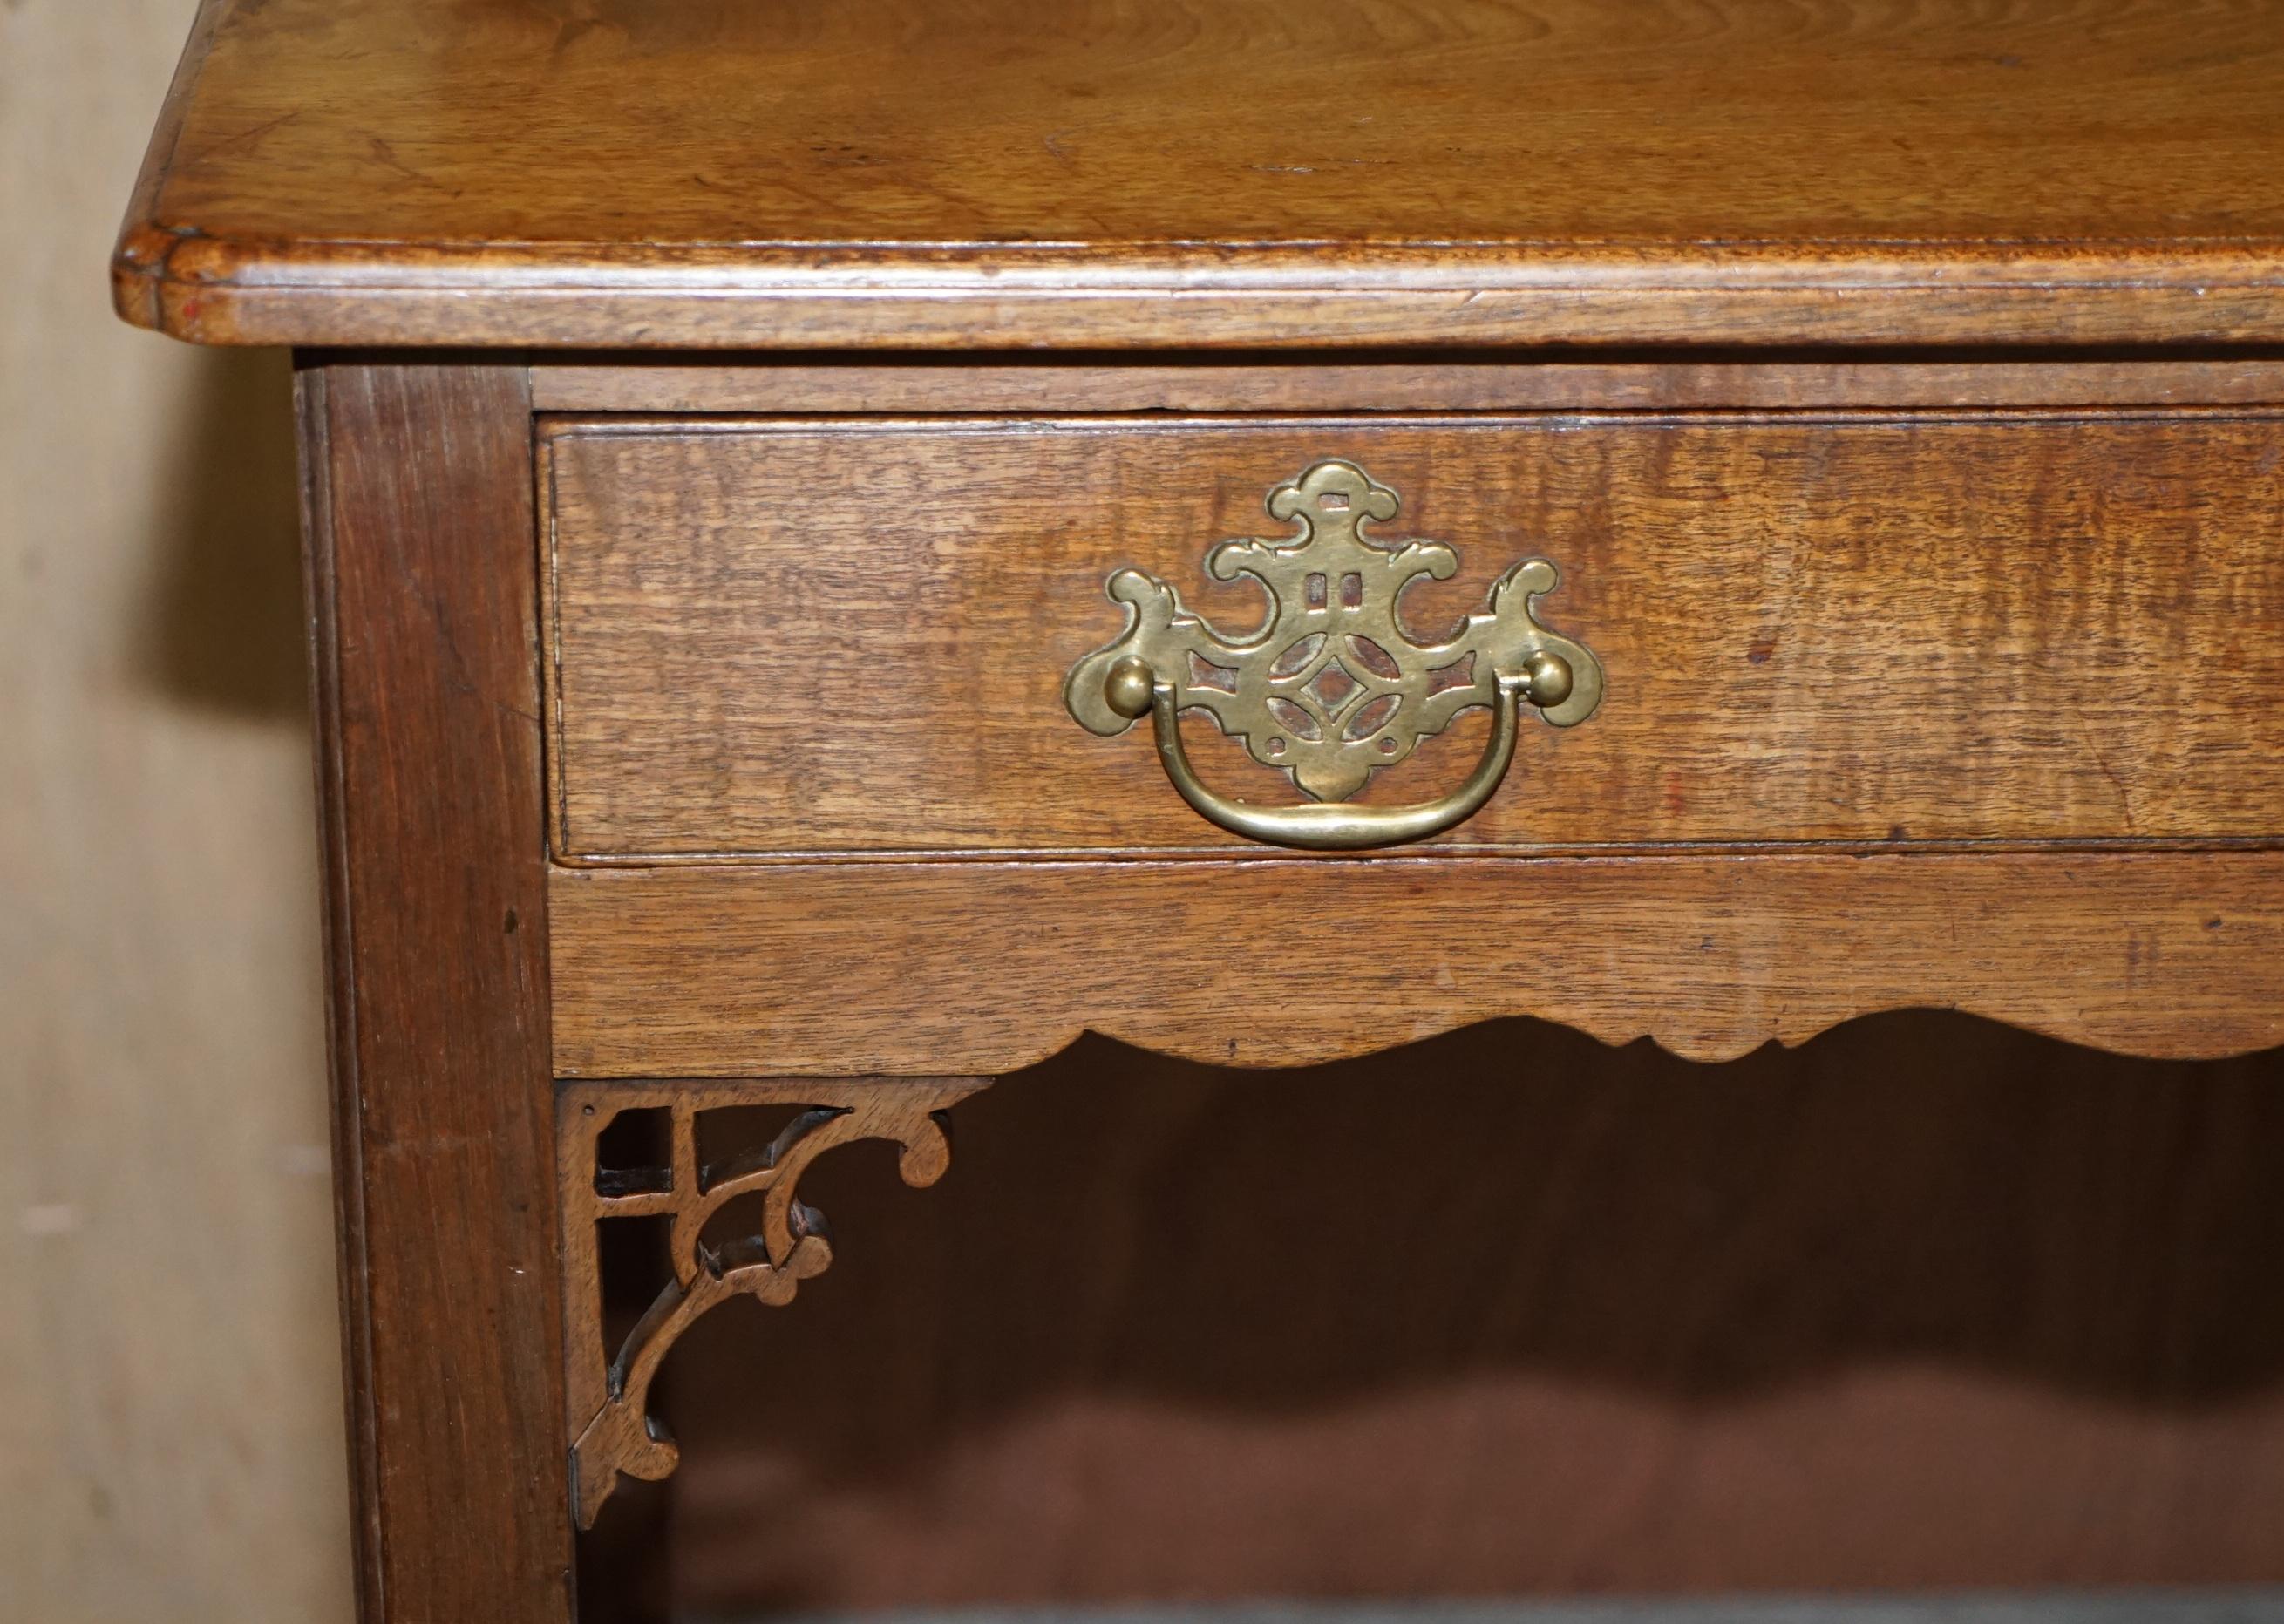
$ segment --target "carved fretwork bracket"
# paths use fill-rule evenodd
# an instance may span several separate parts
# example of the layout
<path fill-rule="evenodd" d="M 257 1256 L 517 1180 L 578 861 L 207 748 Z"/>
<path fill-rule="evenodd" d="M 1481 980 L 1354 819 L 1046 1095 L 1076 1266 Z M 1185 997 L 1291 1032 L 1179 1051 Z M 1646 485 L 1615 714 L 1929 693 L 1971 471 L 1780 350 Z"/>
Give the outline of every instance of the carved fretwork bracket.
<path fill-rule="evenodd" d="M 902 1177 L 915 1187 L 933 1183 L 949 1166 L 948 1108 L 988 1086 L 988 1078 L 844 1081 L 571 1081 L 558 1089 L 558 1165 L 566 1264 L 567 1405 L 575 1511 L 581 1527 L 590 1527 L 622 1474 L 655 1481 L 675 1470 L 679 1449 L 647 1409 L 648 1393 L 661 1362 L 685 1329 L 712 1308 L 739 1294 L 779 1306 L 831 1263 L 833 1252 L 822 1215 L 796 1198 L 799 1178 L 817 1155 L 861 1138 L 896 1143 Z M 666 1216 L 673 1276 L 615 1352 L 605 1346 L 597 1238 L 598 1220 Z M 711 1110 L 776 1105 L 801 1108 L 774 1140 L 708 1166 L 700 1158 L 700 1119 Z M 668 1142 L 661 1166 L 606 1170 L 598 1157 L 602 1133 L 622 1113 L 644 1109 L 662 1111 Z M 758 1230 L 737 1238 L 709 1242 L 704 1233 L 709 1220 L 730 1201 L 758 1195 Z"/>

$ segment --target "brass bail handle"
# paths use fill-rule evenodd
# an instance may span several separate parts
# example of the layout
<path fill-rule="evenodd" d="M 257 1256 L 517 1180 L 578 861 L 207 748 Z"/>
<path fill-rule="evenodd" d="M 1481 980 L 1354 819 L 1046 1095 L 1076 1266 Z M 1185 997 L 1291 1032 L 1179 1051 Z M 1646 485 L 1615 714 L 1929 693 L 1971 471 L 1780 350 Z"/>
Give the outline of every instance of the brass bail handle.
<path fill-rule="evenodd" d="M 1355 850 L 1414 841 L 1457 826 L 1485 804 L 1503 781 L 1514 753 L 1521 703 L 1543 707 L 1558 703 L 1572 691 L 1572 672 L 1567 661 L 1550 652 L 1534 656 L 1529 671 L 1497 673 L 1493 731 L 1475 768 L 1457 790 L 1437 800 L 1400 807 L 1362 807 L 1339 802 L 1265 808 L 1226 798 L 1207 787 L 1195 774 L 1182 743 L 1174 684 L 1158 681 L 1146 662 L 1130 656 L 1117 662 L 1107 679 L 1106 696 L 1112 708 L 1132 716 L 1150 711 L 1157 751 L 1166 776 L 1190 806 L 1224 829 L 1268 843 L 1318 850 Z"/>
<path fill-rule="evenodd" d="M 1225 541 L 1208 554 L 1208 571 L 1219 579 L 1254 578 L 1269 600 L 1266 620 L 1253 636 L 1230 639 L 1184 607 L 1171 585 L 1134 568 L 1116 572 L 1106 589 L 1129 611 L 1125 633 L 1074 666 L 1065 683 L 1066 703 L 1076 720 L 1096 734 L 1121 733 L 1147 712 L 1162 769 L 1184 800 L 1218 826 L 1263 842 L 1316 850 L 1359 850 L 1423 839 L 1464 823 L 1495 794 L 1513 760 L 1525 704 L 1554 726 L 1574 726 L 1596 710 L 1604 684 L 1600 661 L 1582 644 L 1549 630 L 1536 619 L 1536 601 L 1558 583 L 1553 565 L 1534 558 L 1510 567 L 1451 642 L 1422 646 L 1404 632 L 1396 607 L 1404 588 L 1421 575 L 1445 580 L 1457 571 L 1457 553 L 1441 543 L 1417 541 L 1385 546 L 1361 537 L 1366 522 L 1394 518 L 1398 498 L 1353 464 L 1332 458 L 1270 493 L 1270 513 L 1297 523 L 1298 539 Z M 1396 808 L 1346 804 L 1377 769 L 1397 761 L 1470 708 L 1490 708 L 1494 728 L 1479 762 L 1455 792 L 1433 800 Z M 1260 761 L 1284 769 L 1316 804 L 1267 808 L 1229 798 L 1203 785 L 1185 754 L 1177 718 L 1187 708 L 1204 708 Z"/>

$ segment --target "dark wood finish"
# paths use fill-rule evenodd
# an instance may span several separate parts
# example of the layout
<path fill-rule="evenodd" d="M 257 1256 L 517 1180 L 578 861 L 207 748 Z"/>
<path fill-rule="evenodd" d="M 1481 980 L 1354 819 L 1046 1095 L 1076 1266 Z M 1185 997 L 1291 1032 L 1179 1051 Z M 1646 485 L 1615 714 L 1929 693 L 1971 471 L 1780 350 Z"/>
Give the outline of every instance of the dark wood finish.
<path fill-rule="evenodd" d="M 1608 342 L 1615 343 L 2274 341 L 2284 308 L 2284 211 L 2272 182 L 2284 119 L 2275 88 L 2284 25 L 2280 0 L 2119 0 L 2093 19 L 2074 0 L 1819 5 L 1460 0 L 1107 0 L 757 6 L 725 0 L 207 0 L 199 74 L 179 98 L 122 236 L 116 285 L 129 317 L 207 341 L 729 347 Z"/>
<path fill-rule="evenodd" d="M 1684 855 L 1634 858 L 1383 858 L 1329 863 L 908 863 L 553 871 L 555 1066 L 561 1075 L 1000 1073 L 1043 1059 L 1089 1030 L 1204 1062 L 1277 1066 L 1370 1052 L 1498 1015 L 1538 1014 L 1615 1043 L 1645 1035 L 1693 1059 L 1730 1059 L 1771 1040 L 1795 1043 L 1854 1015 L 1906 1006 L 1955 1008 L 2124 1053 L 2217 1057 L 2284 1043 L 2284 852 L 2150 852 L 2123 855 Z"/>
<path fill-rule="evenodd" d="M 658 413 L 1010 413 L 1171 410 L 1204 412 L 1953 408 L 2284 404 L 2284 360 L 2264 356 L 2064 360 L 1994 355 L 1960 359 L 1842 360 L 1823 354 L 1760 359 L 1452 361 L 1408 359 L 1357 362 L 1191 356 L 1177 363 L 1076 362 L 1041 357 L 1018 363 L 818 361 L 810 356 L 762 363 L 570 359 L 532 366 L 533 406 L 539 411 Z"/>
<path fill-rule="evenodd" d="M 2284 0 L 204 0 L 112 266 L 128 319 L 202 341 L 325 345 L 301 378 L 329 933 L 345 1339 L 364 1614 L 403 1624 L 569 1624 L 575 1446 L 644 1476 L 672 1460 L 644 1418 L 652 1358 L 715 1300 L 781 1296 L 824 1255 L 789 1187 L 802 1154 L 877 1128 L 936 1166 L 919 1110 L 1098 1031 L 1194 1061 L 1283 1066 L 1382 1049 L 1513 1013 L 1719 1059 L 1898 1006 L 1934 1005 L 2151 1056 L 2221 1056 L 2284 1042 Z M 1201 579 L 1206 543 L 1263 531 L 1262 492 L 1325 455 L 1358 458 L 1407 501 L 1390 531 L 1456 543 L 1467 566 L 1413 618 L 1471 607 L 1498 566 L 1543 550 L 1568 574 L 1545 612 L 1609 668 L 1604 714 L 1558 738 L 1535 728 L 1513 782 L 1456 850 L 1316 861 L 1233 846 L 1180 807 L 1138 738 L 1096 739 L 1062 714 L 1061 674 L 1117 629 L 1102 577 L 1130 561 L 1182 582 L 1208 613 L 1249 615 Z M 784 1198 L 760 1253 L 704 1254 L 695 1143 L 659 1198 L 594 1182 L 604 1107 L 639 1101 L 694 1136 L 700 1110 L 799 1098 L 856 1105 L 749 1169 Z M 618 1385 L 605 1372 L 598 1217 L 682 1218 L 663 1304 Z M 1637 1569 L 1651 1584 L 1719 1578 L 1704 1550 L 1751 1526 L 1836 1532 L 1765 1495 Z M 1220 1206 L 1157 1198 L 1122 1245 L 1154 1265 L 1242 1233 Z M 1412 1278 L 1436 1245 L 1380 1162 L 1341 1183 Z M 1440 794 L 1480 736 L 1456 729 L 1370 792 L 1389 800 Z M 2273 1532 L 2232 1502 L 2206 1571 L 2236 1576 Z M 2020 1456 L 2085 1429 L 1986 1410 Z M 1752 1326 L 1764 1297 L 1691 1288 L 1681 1308 Z M 1556 1525 L 1578 1500 L 1560 1472 L 1511 1504 Z M 1699 1456 L 1727 1497 L 1756 1456 L 1733 1441 Z M 2217 1448 L 2202 1417 L 2167 1416 L 2156 1448 Z M 1591 1144 L 1631 1140 L 1633 1108 L 1598 1098 Z M 1209 779 L 1284 787 L 1198 738 Z M 1424 1505 L 1398 1463 L 1374 1519 Z M 1401 1181 L 1474 1207 L 1482 1177 Z M 1533 1274 L 1493 1311 L 1530 1320 L 1545 1300 Z M 2077 1573 L 2148 1577 L 2109 1542 Z M 2047 1222 L 2117 1214 L 2092 1184 Z M 1271 1111 L 1255 1128 L 1271 1160 L 1295 1154 Z M 1628 1297 L 1647 1336 L 1676 1293 Z M 1978 1519 L 2031 1549 L 2048 1522 Z M 1578 1201 L 1557 1172 L 1493 1171 Z M 1376 1298 L 1336 1239 L 1342 1288 Z M 408 346 L 488 346 L 412 365 Z"/>
<path fill-rule="evenodd" d="M 363 1614 L 369 1620 L 564 1624 L 571 1608 L 548 1003 L 548 924 L 541 828 L 536 585 L 530 558 L 530 413 L 520 364 L 312 365 L 301 373 L 320 793 L 324 814 L 345 1342 Z"/>
<path fill-rule="evenodd" d="M 1293 534 L 1263 510 L 1265 493 L 1327 456 L 1354 460 L 1404 500 L 1378 538 L 1434 537 L 1459 550 L 1459 574 L 1414 587 L 1404 605 L 1415 635 L 1432 641 L 1517 559 L 1543 553 L 1563 572 L 1542 617 L 1595 651 L 1609 677 L 1600 712 L 1573 730 L 1530 726 L 1498 796 L 1436 845 L 1495 849 L 1659 844 L 2269 838 L 2284 832 L 2284 418 L 2178 414 L 1745 418 L 1107 419 L 840 423 L 602 419 L 557 423 L 544 439 L 559 853 L 625 859 L 772 853 L 1216 851 L 1277 855 L 1199 817 L 1167 785 L 1143 728 L 1108 740 L 1081 729 L 1064 707 L 1064 674 L 1124 627 L 1103 582 L 1129 565 L 1176 582 L 1187 605 L 1236 635 L 1260 623 L 1258 588 L 1212 582 L 1203 558 L 1221 537 Z M 1447 793 L 1482 750 L 1482 711 L 1376 777 L 1360 800 L 1403 804 Z M 1302 792 L 1198 716 L 1185 730 L 1209 784 L 1255 801 L 1296 803 Z"/>

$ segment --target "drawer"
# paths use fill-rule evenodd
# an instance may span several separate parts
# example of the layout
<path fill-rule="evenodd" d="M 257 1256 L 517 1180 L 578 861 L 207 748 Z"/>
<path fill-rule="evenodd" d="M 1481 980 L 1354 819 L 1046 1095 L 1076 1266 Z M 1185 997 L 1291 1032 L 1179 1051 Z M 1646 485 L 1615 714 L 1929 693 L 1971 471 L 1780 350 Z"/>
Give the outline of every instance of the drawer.
<path fill-rule="evenodd" d="M 2264 411 L 917 419 L 547 418 L 541 442 L 553 847 L 568 862 L 875 855 L 1271 854 L 1194 813 L 1165 779 L 1146 721 L 1125 736 L 1099 737 L 1066 707 L 1066 674 L 1122 629 L 1105 582 L 1130 566 L 1164 578 L 1190 608 L 1232 637 L 1263 622 L 1261 588 L 1210 575 L 1205 555 L 1224 538 L 1296 536 L 1263 509 L 1268 493 L 1328 459 L 1345 459 L 1401 500 L 1365 539 L 1449 543 L 1458 568 L 1404 591 L 1399 635 L 1430 645 L 1447 637 L 1518 558 L 1545 557 L 1561 576 L 1537 610 L 1547 627 L 1592 651 L 1607 680 L 1598 712 L 1569 728 L 1526 718 L 1504 784 L 1436 845 L 1482 851 L 1740 844 L 2260 839 L 2284 824 L 2284 422 Z M 1357 801 L 1392 806 L 1448 796 L 1484 755 L 1490 713 L 1475 708 L 1374 775 Z M 1182 738 L 1201 781 L 1248 804 L 1301 802 L 1293 784 L 1193 710 Z"/>

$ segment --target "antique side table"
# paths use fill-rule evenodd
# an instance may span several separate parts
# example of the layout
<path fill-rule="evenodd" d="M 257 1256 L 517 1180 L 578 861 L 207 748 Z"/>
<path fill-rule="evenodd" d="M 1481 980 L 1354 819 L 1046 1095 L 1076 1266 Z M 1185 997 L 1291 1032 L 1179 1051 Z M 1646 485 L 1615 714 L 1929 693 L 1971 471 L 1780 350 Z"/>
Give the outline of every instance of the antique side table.
<path fill-rule="evenodd" d="M 129 214 L 113 274 L 127 319 L 196 341 L 296 347 L 329 932 L 340 1251 L 363 1609 L 374 1620 L 566 1620 L 574 1540 L 622 1480 L 673 1469 L 645 1396 L 681 1330 L 733 1294 L 785 1302 L 831 1255 L 796 1181 L 821 1152 L 864 1136 L 896 1141 L 914 1183 L 943 1169 L 947 1111 L 1083 1031 L 1242 1066 L 1312 1062 L 1515 1012 L 1715 1059 L 1895 1006 L 1946 1006 L 2141 1055 L 2221 1056 L 2284 1039 L 2284 1 L 1832 3 L 1443 0 L 207 0 Z M 597 1285 L 598 1224 L 666 1218 L 672 1277 L 640 1323 L 606 1339 Z M 716 1153 L 709 1113 L 786 1106 L 774 1142 Z M 606 1130 L 638 1119 L 653 1131 L 628 1166 Z"/>

